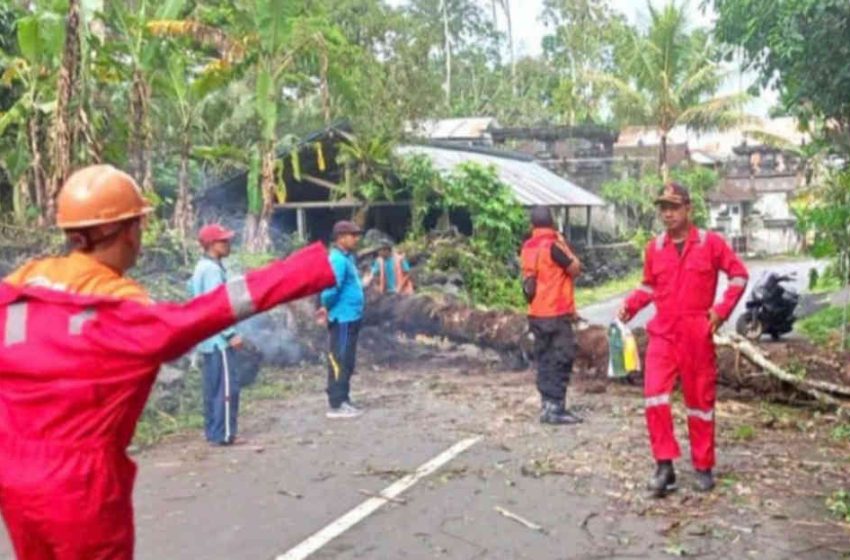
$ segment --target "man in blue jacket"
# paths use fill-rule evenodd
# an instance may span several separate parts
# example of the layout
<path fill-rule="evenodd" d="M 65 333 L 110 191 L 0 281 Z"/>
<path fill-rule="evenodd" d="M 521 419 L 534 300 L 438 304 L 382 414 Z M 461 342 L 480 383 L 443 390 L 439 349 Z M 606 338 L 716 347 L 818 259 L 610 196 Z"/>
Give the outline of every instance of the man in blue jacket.
<path fill-rule="evenodd" d="M 349 221 L 339 221 L 333 227 L 333 242 L 329 259 L 336 278 L 336 286 L 321 293 L 320 320 L 327 321 L 330 335 L 330 349 L 328 357 L 328 381 L 327 390 L 330 408 L 327 414 L 327 418 L 340 419 L 356 418 L 363 413 L 350 402 L 350 380 L 355 370 L 356 350 L 365 301 L 364 292 L 356 265 L 356 256 L 354 252 L 359 242 L 362 231 L 357 225 Z"/>
<path fill-rule="evenodd" d="M 232 370 L 233 350 L 242 347 L 242 339 L 232 327 L 197 345 L 202 358 L 202 381 L 205 435 L 208 442 L 213 445 L 229 445 L 235 442 L 240 389 L 236 372 Z M 227 274 L 223 264 L 223 259 L 229 256 L 234 232 L 225 228 L 218 224 L 212 224 L 202 227 L 197 238 L 204 251 L 204 254 L 197 264 L 191 280 L 191 290 L 194 297 L 210 292 L 227 282 Z"/>

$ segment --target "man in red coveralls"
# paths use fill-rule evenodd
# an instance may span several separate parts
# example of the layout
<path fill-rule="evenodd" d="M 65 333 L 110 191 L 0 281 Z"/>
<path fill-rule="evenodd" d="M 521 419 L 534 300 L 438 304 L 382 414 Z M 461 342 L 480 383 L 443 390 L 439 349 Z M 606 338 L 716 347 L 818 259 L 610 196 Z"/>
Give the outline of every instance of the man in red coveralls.
<path fill-rule="evenodd" d="M 696 490 L 707 492 L 714 488 L 715 440 L 714 410 L 716 391 L 716 364 L 713 334 L 728 318 L 745 291 L 748 278 L 747 268 L 720 235 L 698 229 L 692 223 L 689 191 L 679 184 L 672 183 L 665 186 L 656 200 L 666 231 L 649 243 L 646 250 L 642 285 L 627 300 L 619 315 L 623 321 L 628 321 L 648 304 L 655 303 L 657 313 L 647 326 L 649 342 L 646 354 L 645 380 L 646 418 L 657 469 L 649 484 L 649 490 L 658 498 L 676 489 L 676 477 L 672 461 L 680 457 L 680 450 L 674 435 L 671 398 L 677 375 L 681 376 L 682 387 L 687 413 L 693 465 L 696 471 Z M 719 270 L 727 274 L 729 285 L 720 302 L 714 305 Z"/>
<path fill-rule="evenodd" d="M 74 248 L 69 256 L 45 259 L 27 264 L 0 283 L 0 507 L 18 558 L 25 560 L 132 559 L 134 543 L 132 493 L 136 467 L 125 453 L 161 363 L 177 358 L 203 340 L 242 319 L 287 301 L 316 293 L 336 283 L 325 249 L 315 245 L 183 304 L 152 303 L 142 287 L 123 276 L 140 255 L 142 219 L 150 210 L 132 177 L 106 164 L 80 169 L 68 179 L 57 199 L 57 221 Z"/>

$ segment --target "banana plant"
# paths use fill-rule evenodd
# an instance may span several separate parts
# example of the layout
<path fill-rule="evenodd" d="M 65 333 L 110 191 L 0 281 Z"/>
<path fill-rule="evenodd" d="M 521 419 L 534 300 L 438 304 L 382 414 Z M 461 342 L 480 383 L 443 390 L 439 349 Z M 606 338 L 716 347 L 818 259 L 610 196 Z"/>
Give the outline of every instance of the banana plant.
<path fill-rule="evenodd" d="M 193 225 L 193 215 L 189 171 L 190 158 L 192 154 L 194 133 L 197 126 L 202 120 L 201 115 L 207 102 L 212 94 L 225 86 L 230 78 L 228 66 L 214 63 L 208 64 L 198 72 L 192 66 L 194 62 L 191 52 L 171 49 L 168 56 L 167 71 L 162 90 L 168 103 L 178 117 L 176 124 L 178 133 L 180 150 L 180 162 L 178 176 L 178 193 L 173 218 L 175 230 L 184 241 L 190 238 Z"/>
<path fill-rule="evenodd" d="M 362 205 L 355 212 L 353 219 L 362 227 L 364 227 L 370 205 L 379 200 L 394 201 L 395 192 L 392 177 L 394 140 L 386 136 L 363 137 L 347 135 L 346 142 L 340 144 L 337 161 L 345 170 L 345 197 L 362 201 Z"/>
<path fill-rule="evenodd" d="M 129 130 L 129 156 L 131 173 L 140 181 L 143 190 L 150 195 L 154 191 L 151 154 L 153 150 L 153 133 L 151 125 L 154 98 L 153 83 L 163 70 L 162 42 L 155 38 L 149 27 L 149 22 L 178 20 L 186 8 L 186 0 L 167 0 L 163 2 L 140 1 L 135 3 L 119 2 L 107 2 L 103 20 L 123 40 L 110 42 L 112 65 L 121 76 L 123 84 L 129 84 L 130 125 Z"/>
<path fill-rule="evenodd" d="M 55 77 L 64 42 L 64 30 L 63 19 L 59 12 L 52 10 L 53 5 L 49 4 L 42 9 L 18 18 L 16 22 L 16 52 L 2 52 L 4 71 L 1 80 L 6 87 L 19 87 L 22 93 L 9 110 L 0 114 L 0 148 L 5 153 L 1 163 L 15 190 L 14 200 L 16 217 L 21 220 L 27 215 L 30 198 L 28 183 L 32 183 L 32 193 L 40 221 L 44 221 L 44 214 L 47 204 L 47 151 L 43 143 L 44 133 L 43 128 L 56 106 L 54 95 Z"/>
<path fill-rule="evenodd" d="M 284 88 L 294 79 L 300 63 L 311 57 L 313 50 L 319 53 L 319 80 L 323 94 L 323 98 L 327 99 L 328 35 L 334 32 L 322 17 L 308 15 L 305 7 L 289 0 L 259 0 L 245 5 L 253 16 L 251 22 L 253 32 L 248 34 L 256 53 L 250 73 L 253 77 L 255 85 L 254 107 L 260 130 L 259 150 L 261 195 L 262 204 L 259 214 L 249 213 L 246 221 L 245 242 L 248 249 L 255 252 L 265 252 L 271 247 L 270 222 L 275 202 L 275 193 L 278 183 L 276 171 L 277 167 L 278 128 Z"/>

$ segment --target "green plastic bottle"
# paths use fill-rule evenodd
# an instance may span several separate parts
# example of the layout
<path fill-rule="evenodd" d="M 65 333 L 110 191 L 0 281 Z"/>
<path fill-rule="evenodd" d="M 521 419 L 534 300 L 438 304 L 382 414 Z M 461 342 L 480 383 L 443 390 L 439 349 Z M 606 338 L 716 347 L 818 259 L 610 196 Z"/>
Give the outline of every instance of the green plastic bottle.
<path fill-rule="evenodd" d="M 628 373 L 626 370 L 624 356 L 624 340 L 623 333 L 619 325 L 615 322 L 610 324 L 608 331 L 609 353 L 609 357 L 608 378 L 622 378 L 626 377 Z"/>

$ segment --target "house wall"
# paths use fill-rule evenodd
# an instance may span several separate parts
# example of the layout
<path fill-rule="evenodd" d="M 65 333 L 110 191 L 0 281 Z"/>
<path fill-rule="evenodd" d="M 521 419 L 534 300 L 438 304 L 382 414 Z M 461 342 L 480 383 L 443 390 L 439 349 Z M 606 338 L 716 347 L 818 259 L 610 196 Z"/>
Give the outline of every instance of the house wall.
<path fill-rule="evenodd" d="M 749 252 L 773 255 L 795 252 L 800 249 L 800 237 L 793 225 L 786 225 L 778 227 L 764 227 L 751 231 L 748 240 Z"/>
<path fill-rule="evenodd" d="M 711 203 L 709 207 L 711 229 L 722 232 L 728 239 L 741 237 L 746 238 L 746 251 L 750 253 L 772 255 L 794 252 L 799 249 L 801 241 L 795 227 L 795 220 L 791 210 L 786 192 L 763 192 L 758 194 L 750 209 L 737 202 Z"/>
<path fill-rule="evenodd" d="M 721 231 L 728 237 L 741 235 L 743 231 L 743 206 L 739 203 L 711 203 L 709 207 L 709 225 L 710 229 Z"/>
<path fill-rule="evenodd" d="M 783 192 L 768 192 L 759 194 L 753 206 L 754 210 L 759 212 L 764 218 L 771 219 L 792 219 L 793 215 L 789 206 L 787 193 Z"/>

